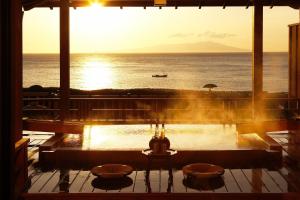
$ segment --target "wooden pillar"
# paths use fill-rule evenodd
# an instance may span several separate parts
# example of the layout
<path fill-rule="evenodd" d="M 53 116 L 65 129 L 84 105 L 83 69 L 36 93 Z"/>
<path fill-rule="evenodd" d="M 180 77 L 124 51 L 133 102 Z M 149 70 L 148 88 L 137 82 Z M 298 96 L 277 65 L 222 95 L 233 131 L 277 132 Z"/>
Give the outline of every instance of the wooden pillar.
<path fill-rule="evenodd" d="M 263 112 L 263 6 L 260 0 L 254 0 L 253 25 L 253 41 L 252 64 L 252 92 L 253 116 L 254 120 L 258 120 L 262 118 Z"/>
<path fill-rule="evenodd" d="M 289 98 L 295 98 L 299 99 L 300 97 L 300 24 L 298 23 L 299 24 L 295 24 L 289 25 Z M 288 109 L 293 110 L 291 109 L 296 109 L 298 108 L 297 114 L 300 114 L 299 106 L 299 102 L 298 100 L 298 105 L 296 105 L 291 101 L 288 105 Z M 294 113 L 289 112 L 288 118 L 289 117 L 293 117 Z"/>
<path fill-rule="evenodd" d="M 70 77 L 70 45 L 69 24 L 69 11 L 68 0 L 63 0 L 65 1 L 61 1 L 60 12 L 60 120 L 63 121 L 67 118 L 68 114 L 69 103 Z"/>
<path fill-rule="evenodd" d="M 0 191 L 0 199 L 4 199 L 11 200 L 16 199 L 19 194 L 19 190 L 16 190 L 17 181 L 15 178 L 15 144 L 22 136 L 22 56 L 22 8 L 21 1 L 17 0 L 2 0 L 0 3 L 0 48 L 0 124 Z"/>
<path fill-rule="evenodd" d="M 22 5 L 19 0 L 13 0 L 12 16 L 13 26 L 11 27 L 12 41 L 11 57 L 12 67 L 11 82 L 12 80 L 12 104 L 13 102 L 11 113 L 12 111 L 14 120 L 12 120 L 12 125 L 15 137 L 15 142 L 19 141 L 22 137 L 22 119 L 23 99 L 23 95 L 22 97 L 23 91 L 23 61 L 22 28 L 23 16 Z"/>

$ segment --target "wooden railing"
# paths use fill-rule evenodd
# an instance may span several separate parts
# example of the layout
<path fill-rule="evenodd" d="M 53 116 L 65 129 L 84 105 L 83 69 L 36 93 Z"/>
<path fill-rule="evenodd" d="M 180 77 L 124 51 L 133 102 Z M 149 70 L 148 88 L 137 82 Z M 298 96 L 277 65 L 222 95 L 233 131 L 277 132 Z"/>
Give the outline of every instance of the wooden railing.
<path fill-rule="evenodd" d="M 251 98 L 176 98 L 132 97 L 102 97 L 73 97 L 69 99 L 69 108 L 68 119 L 71 121 L 79 121 L 115 123 L 115 122 L 126 123 L 146 123 L 153 122 L 157 120 L 178 123 L 220 122 L 224 123 L 229 122 L 240 122 L 247 121 L 252 119 L 252 109 Z M 24 98 L 24 117 L 40 119 L 59 119 L 59 98 L 31 98 Z M 292 117 L 295 114 L 299 113 L 299 99 L 277 98 L 267 98 L 264 100 L 265 108 L 265 117 L 268 119 L 280 119 Z"/>

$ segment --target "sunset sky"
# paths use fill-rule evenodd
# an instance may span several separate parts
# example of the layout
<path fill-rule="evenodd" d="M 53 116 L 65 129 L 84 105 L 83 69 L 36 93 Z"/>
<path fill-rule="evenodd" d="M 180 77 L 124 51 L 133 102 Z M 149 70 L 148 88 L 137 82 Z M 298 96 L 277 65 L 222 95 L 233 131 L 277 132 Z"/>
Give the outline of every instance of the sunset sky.
<path fill-rule="evenodd" d="M 164 8 L 160 9 L 156 8 L 123 8 L 122 10 L 118 8 L 92 8 L 83 8 L 71 9 L 71 52 L 75 53 L 128 52 L 134 52 L 151 47 L 159 52 L 161 45 L 207 42 L 213 42 L 246 50 L 251 50 L 252 40 L 252 9 L 238 8 L 203 8 L 199 10 L 198 8 Z M 24 17 L 23 34 L 24 44 L 23 49 L 24 53 L 59 53 L 59 10 L 55 9 L 51 10 L 47 8 L 36 8 L 25 12 Z M 265 7 L 264 14 L 264 51 L 287 51 L 288 43 L 288 24 L 299 23 L 299 11 L 288 7 L 282 8 L 276 7 L 272 9 Z M 221 50 L 216 47 L 216 51 Z"/>

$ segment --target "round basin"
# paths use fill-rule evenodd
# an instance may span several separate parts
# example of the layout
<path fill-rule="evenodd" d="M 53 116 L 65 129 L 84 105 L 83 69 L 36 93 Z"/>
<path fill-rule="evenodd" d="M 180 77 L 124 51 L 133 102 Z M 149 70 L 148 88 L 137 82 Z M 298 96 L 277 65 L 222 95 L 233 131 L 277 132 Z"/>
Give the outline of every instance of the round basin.
<path fill-rule="evenodd" d="M 107 164 L 103 165 L 92 168 L 91 173 L 96 176 L 103 178 L 121 178 L 132 173 L 133 169 L 132 167 L 128 165 L 118 164 Z"/>
<path fill-rule="evenodd" d="M 224 168 L 221 167 L 216 165 L 204 163 L 193 163 L 195 164 L 190 164 L 183 167 L 182 169 L 185 176 L 190 176 L 198 178 L 214 178 L 224 174 Z"/>

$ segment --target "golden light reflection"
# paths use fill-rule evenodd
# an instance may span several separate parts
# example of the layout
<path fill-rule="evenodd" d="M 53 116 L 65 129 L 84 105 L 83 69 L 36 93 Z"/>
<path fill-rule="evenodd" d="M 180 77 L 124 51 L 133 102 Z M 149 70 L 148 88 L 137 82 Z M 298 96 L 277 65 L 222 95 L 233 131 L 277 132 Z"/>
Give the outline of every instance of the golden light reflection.
<path fill-rule="evenodd" d="M 83 149 L 89 149 L 93 147 L 99 147 L 104 146 L 110 136 L 106 130 L 105 132 L 105 128 L 101 126 L 92 126 L 88 125 L 84 127 L 83 148 L 82 146 Z"/>
<path fill-rule="evenodd" d="M 82 76 L 80 79 L 82 80 L 81 87 L 82 88 L 86 90 L 90 90 L 107 88 L 111 88 L 111 87 L 113 83 L 113 72 L 109 63 L 102 62 L 98 61 L 90 61 L 85 63 L 85 64 L 82 69 L 81 67 L 82 72 Z"/>
<path fill-rule="evenodd" d="M 236 136 L 236 126 L 224 125 L 166 125 L 166 136 L 171 140 L 171 148 L 179 150 L 195 150 L 208 149 L 212 150 L 235 149 L 239 148 Z M 149 125 L 108 125 L 102 126 L 98 125 L 87 125 L 84 129 L 84 133 L 82 149 L 87 150 L 87 149 L 110 150 L 141 150 L 149 147 L 149 140 L 150 140 L 154 134 L 154 128 Z"/>
<path fill-rule="evenodd" d="M 268 147 L 268 146 L 264 140 L 256 133 L 249 133 L 245 134 L 238 134 L 237 137 L 237 141 L 238 147 L 243 148 L 249 148 L 251 147 L 253 149 L 267 149 Z"/>

